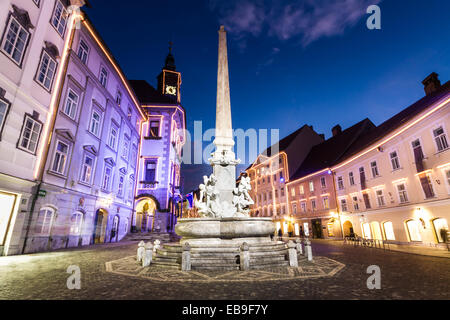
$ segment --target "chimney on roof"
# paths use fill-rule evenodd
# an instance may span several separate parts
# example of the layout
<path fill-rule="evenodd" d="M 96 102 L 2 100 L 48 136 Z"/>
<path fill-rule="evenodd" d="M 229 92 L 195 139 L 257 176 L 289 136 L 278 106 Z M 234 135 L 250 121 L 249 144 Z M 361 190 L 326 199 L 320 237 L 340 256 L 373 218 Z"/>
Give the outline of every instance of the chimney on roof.
<path fill-rule="evenodd" d="M 333 137 L 334 137 L 342 133 L 342 127 L 340 125 L 336 125 L 332 130 Z"/>
<path fill-rule="evenodd" d="M 437 75 L 435 72 L 433 72 L 426 78 L 425 79 L 422 83 L 424 86 L 425 92 L 427 96 L 432 94 L 438 90 L 441 86 L 441 83 L 438 77 L 438 73 Z"/>

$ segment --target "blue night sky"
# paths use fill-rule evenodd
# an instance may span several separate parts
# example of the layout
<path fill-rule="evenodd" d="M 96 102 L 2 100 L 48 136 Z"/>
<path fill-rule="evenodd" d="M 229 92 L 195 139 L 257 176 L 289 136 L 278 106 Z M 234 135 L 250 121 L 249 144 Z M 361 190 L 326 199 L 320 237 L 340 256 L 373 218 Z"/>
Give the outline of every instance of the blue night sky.
<path fill-rule="evenodd" d="M 305 124 L 313 125 L 315 130 L 329 137 L 333 126 L 340 123 L 344 129 L 367 117 L 378 125 L 422 97 L 424 93 L 421 81 L 433 71 L 439 73 L 442 84 L 450 79 L 450 0 L 307 0 L 288 1 L 262 0 L 210 0 L 192 1 L 92 0 L 92 8 L 85 10 L 117 59 L 129 79 L 145 79 L 154 86 L 168 51 L 168 41 L 173 40 L 177 70 L 183 74 L 182 103 L 187 111 L 188 130 L 193 130 L 194 121 L 203 121 L 203 129 L 214 127 L 215 119 L 218 28 L 223 23 L 228 30 L 228 46 L 233 124 L 233 128 L 280 129 L 280 136 L 284 137 Z M 379 4 L 382 15 L 382 30 L 368 30 L 366 8 L 372 4 Z M 192 178 L 199 169 L 186 168 L 186 191 L 200 181 L 201 177 Z"/>

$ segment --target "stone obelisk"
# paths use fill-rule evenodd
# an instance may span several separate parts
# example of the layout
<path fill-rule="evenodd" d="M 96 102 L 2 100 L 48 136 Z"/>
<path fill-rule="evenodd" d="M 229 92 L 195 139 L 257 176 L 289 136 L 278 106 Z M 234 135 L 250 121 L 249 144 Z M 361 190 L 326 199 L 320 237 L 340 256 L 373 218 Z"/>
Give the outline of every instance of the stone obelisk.
<path fill-rule="evenodd" d="M 227 35 L 223 25 L 221 26 L 219 32 L 218 72 L 217 87 L 216 122 L 216 131 L 214 144 L 216 149 L 210 162 L 214 170 L 214 174 L 217 179 L 217 188 L 220 193 L 220 200 L 231 203 L 233 196 L 232 192 L 236 185 L 236 165 L 241 162 L 236 159 L 233 150 L 234 145 L 231 112 L 229 77 L 227 47 Z"/>

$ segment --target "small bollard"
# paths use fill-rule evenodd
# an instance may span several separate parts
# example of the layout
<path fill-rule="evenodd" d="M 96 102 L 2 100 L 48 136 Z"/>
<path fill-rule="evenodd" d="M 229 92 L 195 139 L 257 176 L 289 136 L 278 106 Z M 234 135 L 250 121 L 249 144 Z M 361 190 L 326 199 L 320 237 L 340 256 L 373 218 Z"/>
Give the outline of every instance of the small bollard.
<path fill-rule="evenodd" d="M 157 240 L 154 241 L 153 250 L 154 253 L 156 253 L 159 248 L 160 250 L 160 247 L 161 241 L 157 239 Z"/>
<path fill-rule="evenodd" d="M 311 241 L 308 240 L 310 239 L 306 239 L 305 242 L 305 253 L 307 257 L 308 261 L 312 261 L 313 259 L 312 252 Z"/>
<path fill-rule="evenodd" d="M 298 267 L 298 259 L 296 245 L 291 239 L 288 243 L 289 264 L 291 268 L 292 267 Z"/>
<path fill-rule="evenodd" d="M 190 252 L 191 248 L 189 244 L 187 242 L 183 244 L 182 261 L 182 265 L 181 267 L 182 271 L 191 271 L 191 254 Z"/>
<path fill-rule="evenodd" d="M 139 242 L 137 252 L 137 260 L 138 262 L 142 262 L 143 259 L 145 254 L 145 243 L 146 242 L 143 241 Z"/>
<path fill-rule="evenodd" d="M 240 270 L 242 271 L 246 271 L 250 269 L 250 255 L 249 246 L 247 243 L 243 243 L 240 247 Z"/>
<path fill-rule="evenodd" d="M 142 265 L 143 267 L 147 267 L 151 265 L 153 254 L 153 246 L 151 242 L 148 242 L 145 246 L 145 255 L 143 260 L 142 261 Z"/>
<path fill-rule="evenodd" d="M 302 243 L 300 239 L 296 239 L 298 240 L 295 240 L 297 253 L 299 255 L 303 255 L 303 248 Z"/>

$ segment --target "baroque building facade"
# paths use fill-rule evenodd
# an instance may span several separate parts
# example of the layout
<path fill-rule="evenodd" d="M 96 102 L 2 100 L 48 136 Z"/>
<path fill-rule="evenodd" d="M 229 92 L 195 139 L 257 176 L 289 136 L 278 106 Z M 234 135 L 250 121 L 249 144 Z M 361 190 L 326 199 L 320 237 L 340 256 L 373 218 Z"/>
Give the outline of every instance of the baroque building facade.
<path fill-rule="evenodd" d="M 22 253 L 24 244 L 23 229 L 28 227 L 27 222 L 32 208 L 39 183 L 43 157 L 46 152 L 53 112 L 56 107 L 56 95 L 65 64 L 65 53 L 70 41 L 70 30 L 77 13 L 69 10 L 71 5 L 84 5 L 83 1 L 52 0 L 48 1 L 5 0 L 0 2 L 0 31 L 1 35 L 0 52 L 0 130 L 0 199 L 0 254 L 8 255 Z"/>
<path fill-rule="evenodd" d="M 157 85 L 156 89 L 145 80 L 135 80 L 131 82 L 133 87 L 139 98 L 141 106 L 147 117 L 147 121 L 142 123 L 140 130 L 141 138 L 141 146 L 139 152 L 136 199 L 135 204 L 136 208 L 132 223 L 132 231 L 143 233 L 173 233 L 177 218 L 182 215 L 182 209 L 183 197 L 181 193 L 181 165 L 182 149 L 185 142 L 186 116 L 185 111 L 181 103 L 181 73 L 176 71 L 175 60 L 170 49 L 165 64 L 157 78 Z"/>
<path fill-rule="evenodd" d="M 17 1 L 1 1 L 0 21 L 4 26 L 0 51 L 0 144 L 2 151 L 0 158 L 0 255 L 11 255 L 121 241 L 136 224 L 135 206 L 145 199 L 153 199 L 159 217 L 153 229 L 172 231 L 180 209 L 180 172 L 181 150 L 184 143 L 185 112 L 180 102 L 181 75 L 175 69 L 173 56 L 169 54 L 162 72 L 158 79 L 158 88 L 142 93 L 127 80 L 121 68 L 85 13 L 79 7 L 89 3 L 77 0 Z M 156 170 L 151 178 L 151 168 Z M 152 99 L 141 99 L 149 95 Z"/>

